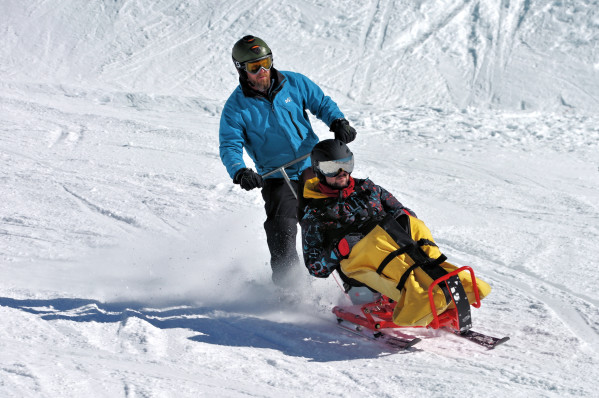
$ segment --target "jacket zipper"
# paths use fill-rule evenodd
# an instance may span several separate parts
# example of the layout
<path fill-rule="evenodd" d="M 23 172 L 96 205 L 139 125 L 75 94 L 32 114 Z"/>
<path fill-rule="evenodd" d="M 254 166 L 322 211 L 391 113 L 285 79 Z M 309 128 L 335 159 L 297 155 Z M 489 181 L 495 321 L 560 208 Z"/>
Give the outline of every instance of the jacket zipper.
<path fill-rule="evenodd" d="M 304 138 L 299 128 L 293 119 L 291 112 L 288 109 L 287 111 L 290 117 L 290 119 L 295 128 L 297 133 L 302 141 Z"/>

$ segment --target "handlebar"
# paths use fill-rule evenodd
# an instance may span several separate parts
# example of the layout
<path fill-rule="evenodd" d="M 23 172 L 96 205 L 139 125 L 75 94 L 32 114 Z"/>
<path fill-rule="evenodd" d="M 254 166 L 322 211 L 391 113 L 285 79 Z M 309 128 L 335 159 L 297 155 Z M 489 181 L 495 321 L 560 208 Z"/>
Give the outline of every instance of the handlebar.
<path fill-rule="evenodd" d="M 285 168 L 289 167 L 293 165 L 310 157 L 310 154 L 308 154 L 303 156 L 285 164 L 269 172 L 262 175 L 262 179 L 268 177 L 278 172 L 280 172 L 287 183 L 292 192 L 296 199 L 298 199 L 297 194 L 295 190 L 291 184 L 291 182 L 286 172 L 285 173 Z"/>

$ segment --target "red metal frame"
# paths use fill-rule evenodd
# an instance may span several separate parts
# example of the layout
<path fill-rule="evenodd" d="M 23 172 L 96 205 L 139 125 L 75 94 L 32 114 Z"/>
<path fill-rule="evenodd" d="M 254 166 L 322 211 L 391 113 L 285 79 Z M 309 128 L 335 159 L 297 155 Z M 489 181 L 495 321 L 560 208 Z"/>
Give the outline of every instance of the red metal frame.
<path fill-rule="evenodd" d="M 379 300 L 359 306 L 353 306 L 345 309 L 342 307 L 337 306 L 333 308 L 333 312 L 337 317 L 359 325 L 374 331 L 385 328 L 402 328 L 392 322 L 392 315 L 397 303 L 392 301 L 387 297 L 383 295 Z M 433 288 L 441 283 L 463 271 L 468 271 L 471 276 L 475 298 L 475 302 L 470 304 L 476 308 L 480 308 L 481 303 L 474 272 L 470 266 L 464 266 L 453 271 L 434 281 L 428 288 L 429 303 L 433 314 L 433 321 L 426 328 L 437 329 L 443 327 L 448 327 L 454 330 L 459 330 L 458 326 L 459 322 L 456 308 L 449 309 L 440 314 L 437 313 L 433 298 Z M 408 326 L 411 327 L 423 327 L 421 326 Z"/>
<path fill-rule="evenodd" d="M 433 316 L 433 320 L 427 327 L 435 329 L 447 326 L 455 330 L 459 330 L 459 322 L 456 308 L 449 309 L 438 315 L 434 302 L 433 295 L 433 288 L 441 283 L 454 276 L 463 271 L 469 271 L 471 276 L 475 298 L 475 302 L 469 304 L 477 308 L 479 308 L 481 304 L 475 276 L 471 267 L 467 266 L 463 266 L 435 280 L 428 288 L 429 304 L 430 304 Z"/>

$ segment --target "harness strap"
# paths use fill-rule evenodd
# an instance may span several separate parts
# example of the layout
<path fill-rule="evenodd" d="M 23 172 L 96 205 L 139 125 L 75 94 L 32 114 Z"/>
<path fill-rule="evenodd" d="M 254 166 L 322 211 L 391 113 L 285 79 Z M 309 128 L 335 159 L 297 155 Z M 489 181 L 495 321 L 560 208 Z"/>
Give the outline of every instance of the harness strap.
<path fill-rule="evenodd" d="M 396 257 L 406 252 L 414 247 L 413 245 L 409 246 L 406 246 L 398 249 L 388 254 L 376 270 L 377 274 L 381 275 L 381 274 L 386 266 Z"/>
<path fill-rule="evenodd" d="M 330 241 L 335 242 L 341 239 L 351 232 L 356 232 L 361 234 L 365 236 L 377 226 L 380 222 L 380 218 L 374 217 L 372 218 L 368 218 L 361 223 L 357 224 L 358 225 L 352 224 L 337 229 L 329 230 L 325 232 L 326 236 L 325 241 Z"/>
<path fill-rule="evenodd" d="M 397 290 L 402 290 L 409 276 L 416 268 L 421 267 L 433 280 L 438 279 L 431 276 L 431 273 L 436 273 L 437 270 L 435 269 L 438 265 L 442 269 L 440 266 L 443 262 L 447 260 L 447 258 L 445 255 L 441 255 L 440 257 L 434 260 L 424 263 L 416 263 L 407 269 L 403 274 L 397 286 Z M 443 274 L 447 274 L 446 270 Z"/>
<path fill-rule="evenodd" d="M 452 299 L 456 307 L 458 324 L 457 327 L 460 333 L 464 333 L 472 327 L 470 304 L 467 295 L 458 275 L 454 275 L 442 284 L 446 285 L 452 293 Z"/>
<path fill-rule="evenodd" d="M 423 238 L 417 242 L 418 246 L 428 246 L 439 247 L 433 241 Z"/>
<path fill-rule="evenodd" d="M 432 259 L 422 250 L 421 246 L 427 245 L 436 247 L 435 243 L 427 239 L 421 239 L 417 242 L 411 238 L 409 215 L 403 214 L 396 218 L 391 215 L 387 215 L 379 225 L 382 228 L 393 238 L 400 248 L 387 256 L 379 266 L 376 272 L 380 274 L 387 265 L 398 255 L 403 253 L 392 255 L 396 252 L 402 250 L 410 256 L 414 262 L 412 266 L 404 272 L 397 286 L 399 290 L 403 289 L 408 277 L 413 270 L 419 267 L 430 277 L 435 280 L 449 273 L 440 266 L 448 258 L 442 254 L 438 259 Z M 448 305 L 452 300 L 452 296 L 446 284 L 439 285 L 442 291 Z"/>

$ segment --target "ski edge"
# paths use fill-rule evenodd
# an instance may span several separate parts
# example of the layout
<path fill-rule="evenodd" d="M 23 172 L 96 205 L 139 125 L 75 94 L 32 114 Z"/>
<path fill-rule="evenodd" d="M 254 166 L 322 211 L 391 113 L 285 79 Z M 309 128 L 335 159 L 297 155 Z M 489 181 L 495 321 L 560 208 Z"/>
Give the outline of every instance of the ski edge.
<path fill-rule="evenodd" d="M 346 320 L 338 320 L 337 326 L 343 330 L 361 337 L 371 340 L 376 341 L 399 350 L 406 350 L 421 341 L 421 339 L 417 337 L 411 338 L 403 338 L 399 337 L 379 331 L 373 331 Z M 342 324 L 345 323 L 352 325 L 352 326 Z"/>
<path fill-rule="evenodd" d="M 491 336 L 478 332 L 471 330 L 464 332 L 454 331 L 450 331 L 457 336 L 468 340 L 472 342 L 487 348 L 491 350 L 511 339 L 507 336 L 499 338 Z"/>

